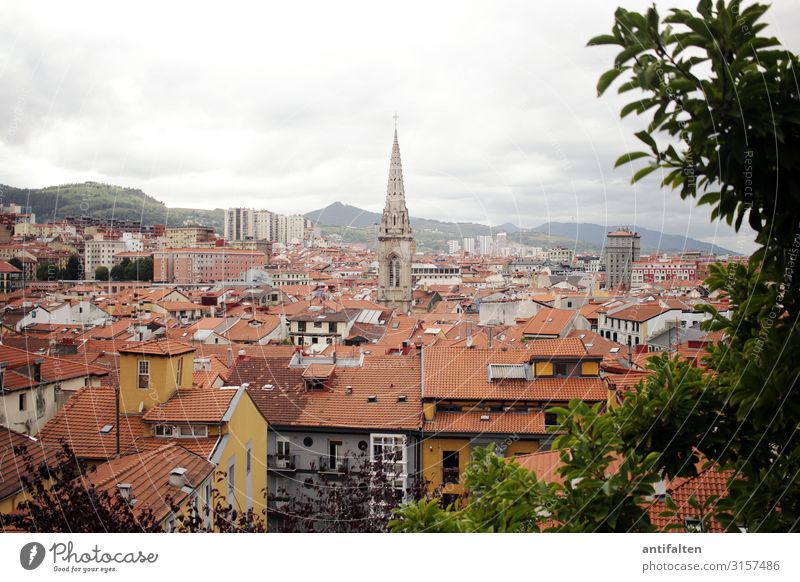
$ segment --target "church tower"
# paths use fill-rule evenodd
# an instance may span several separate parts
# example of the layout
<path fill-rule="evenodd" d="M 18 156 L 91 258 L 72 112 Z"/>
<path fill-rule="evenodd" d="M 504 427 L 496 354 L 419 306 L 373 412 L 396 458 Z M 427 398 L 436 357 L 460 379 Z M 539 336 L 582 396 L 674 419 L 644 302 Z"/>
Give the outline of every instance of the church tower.
<path fill-rule="evenodd" d="M 378 260 L 379 264 L 378 283 L 378 303 L 403 313 L 410 312 L 412 303 L 412 290 L 411 267 L 415 249 L 415 245 L 405 200 L 403 177 L 397 132 L 395 128 L 391 157 L 385 206 L 378 232 Z"/>

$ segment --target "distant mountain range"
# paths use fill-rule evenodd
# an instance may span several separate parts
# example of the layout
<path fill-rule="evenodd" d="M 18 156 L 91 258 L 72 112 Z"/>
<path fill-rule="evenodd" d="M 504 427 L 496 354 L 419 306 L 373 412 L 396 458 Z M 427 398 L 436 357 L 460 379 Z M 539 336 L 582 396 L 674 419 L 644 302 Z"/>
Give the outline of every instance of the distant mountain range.
<path fill-rule="evenodd" d="M 528 230 L 509 223 L 491 227 L 483 224 L 461 222 L 457 223 L 414 217 L 410 218 L 416 237 L 432 250 L 444 250 L 447 240 L 506 232 L 511 240 L 532 246 L 555 245 L 569 245 L 579 250 L 598 251 L 603 247 L 609 228 L 598 224 L 550 222 Z M 365 210 L 336 201 L 327 207 L 307 213 L 306 217 L 329 232 L 333 226 L 347 231 L 365 229 L 371 233 L 373 228 L 380 220 L 381 214 Z M 728 250 L 693 238 L 637 227 L 636 231 L 641 235 L 641 245 L 643 250 L 650 252 L 658 250 L 666 252 L 678 252 L 686 250 L 696 250 L 721 254 L 734 254 Z M 344 238 L 357 239 L 352 232 Z"/>
<path fill-rule="evenodd" d="M 139 220 L 145 225 L 160 224 L 175 226 L 194 224 L 214 227 L 218 233 L 222 234 L 224 214 L 222 209 L 169 208 L 162 202 L 146 194 L 142 190 L 94 182 L 86 182 L 35 189 L 27 189 L 0 185 L 3 202 L 29 206 L 39 222 L 62 219 L 68 216 L 84 216 L 120 220 Z M 411 217 L 419 250 L 441 252 L 446 250 L 448 240 L 507 232 L 510 240 L 529 246 L 570 246 L 578 250 L 599 251 L 603 246 L 608 228 L 598 224 L 549 222 L 532 229 L 523 229 L 510 223 L 492 227 L 472 222 L 449 222 L 431 219 Z M 373 245 L 375 241 L 375 227 L 382 215 L 338 202 L 325 207 L 305 214 L 327 234 L 338 234 L 346 241 Z M 733 252 L 692 238 L 661 232 L 639 227 L 637 231 L 642 235 L 642 250 L 674 252 L 691 249 L 724 254 Z"/>

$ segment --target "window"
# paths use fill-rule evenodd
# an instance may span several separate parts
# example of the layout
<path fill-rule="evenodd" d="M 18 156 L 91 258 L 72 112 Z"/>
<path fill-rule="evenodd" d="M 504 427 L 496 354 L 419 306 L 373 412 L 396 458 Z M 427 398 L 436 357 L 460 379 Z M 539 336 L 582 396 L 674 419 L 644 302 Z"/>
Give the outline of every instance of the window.
<path fill-rule="evenodd" d="M 252 446 L 250 445 L 249 444 L 246 450 L 246 474 L 249 476 L 251 472 L 252 456 Z"/>
<path fill-rule="evenodd" d="M 150 384 L 150 362 L 147 360 L 139 360 L 138 365 L 138 389 L 148 389 Z"/>
<path fill-rule="evenodd" d="M 19 410 L 21 411 L 25 411 L 27 407 L 27 394 L 25 393 L 20 393 L 19 396 Z"/>
<path fill-rule="evenodd" d="M 328 468 L 331 470 L 337 470 L 339 467 L 344 465 L 344 459 L 342 453 L 343 445 L 342 441 L 330 440 L 328 450 Z"/>
<path fill-rule="evenodd" d="M 555 376 L 568 376 L 570 371 L 568 363 L 560 362 L 555 362 L 553 366 Z"/>
<path fill-rule="evenodd" d="M 235 498 L 234 500 L 235 492 L 235 457 L 232 457 L 229 462 L 227 474 L 227 486 L 228 502 L 231 507 L 235 507 Z"/>
<path fill-rule="evenodd" d="M 337 322 L 330 322 L 329 325 L 329 331 L 332 333 L 336 333 L 337 331 Z"/>
<path fill-rule="evenodd" d="M 181 385 L 182 379 L 183 357 L 179 357 L 177 365 L 176 383 L 179 387 Z"/>
<path fill-rule="evenodd" d="M 393 288 L 400 287 L 400 259 L 393 255 L 389 262 L 389 275 L 388 286 Z"/>
<path fill-rule="evenodd" d="M 298 324 L 298 331 L 302 332 L 306 331 L 306 322 L 304 321 L 299 321 Z"/>
<path fill-rule="evenodd" d="M 374 434 L 370 436 L 372 445 L 370 461 L 374 463 L 381 463 L 383 469 L 395 489 L 402 494 L 407 489 L 407 473 L 406 440 L 404 436 L 400 435 L 388 435 Z"/>
<path fill-rule="evenodd" d="M 315 321 L 314 324 L 314 328 L 321 328 L 322 326 L 322 322 L 320 321 Z"/>
<path fill-rule="evenodd" d="M 553 427 L 558 426 L 558 417 L 556 413 L 552 412 L 544 411 L 544 421 L 545 427 Z"/>
<path fill-rule="evenodd" d="M 443 473 L 442 484 L 456 484 L 459 480 L 459 451 L 443 451 L 442 470 Z"/>

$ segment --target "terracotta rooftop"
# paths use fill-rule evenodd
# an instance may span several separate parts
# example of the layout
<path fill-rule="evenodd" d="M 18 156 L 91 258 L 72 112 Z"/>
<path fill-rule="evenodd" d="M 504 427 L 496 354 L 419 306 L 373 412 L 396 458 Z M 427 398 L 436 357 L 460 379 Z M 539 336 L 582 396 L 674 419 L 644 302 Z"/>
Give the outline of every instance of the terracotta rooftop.
<path fill-rule="evenodd" d="M 416 356 L 393 356 L 375 355 L 366 359 L 361 367 L 338 367 L 325 391 L 306 391 L 302 376 L 304 368 L 289 368 L 287 358 L 252 358 L 241 361 L 230 371 L 229 382 L 249 383 L 249 393 L 270 424 L 278 426 L 320 426 L 324 427 L 393 430 L 416 430 L 421 425 L 420 359 Z"/>
<path fill-rule="evenodd" d="M 155 406 L 144 414 L 143 421 L 149 423 L 165 422 L 188 423 L 222 423 L 238 390 L 231 388 L 209 388 L 207 389 L 192 389 L 178 390 L 167 402 Z"/>
<path fill-rule="evenodd" d="M 24 454 L 16 454 L 15 449 L 20 448 L 24 449 L 30 457 L 32 468 L 37 468 L 44 462 L 51 466 L 59 461 L 58 454 L 61 450 L 61 446 L 44 443 L 32 437 L 25 435 L 4 427 L 0 427 L 0 501 L 23 489 L 22 479 L 31 480 L 35 478 L 35 473 L 30 471 L 24 458 Z"/>
<path fill-rule="evenodd" d="M 170 484 L 170 472 L 177 468 L 185 469 L 186 486 L 196 489 L 214 470 L 216 465 L 174 443 L 166 443 L 156 449 L 124 456 L 107 462 L 98 466 L 95 471 L 85 473 L 82 478 L 85 485 L 94 484 L 98 490 L 106 491 L 113 496 L 118 492 L 118 484 L 123 483 L 132 485 L 132 494 L 136 500 L 133 513 L 141 513 L 150 509 L 160 522 L 170 514 L 172 504 L 181 505 L 190 494 L 181 488 Z"/>
<path fill-rule="evenodd" d="M 561 336 L 578 313 L 574 310 L 570 310 L 550 308 L 541 308 L 537 314 L 530 318 L 523 328 L 523 335 L 557 336 Z"/>
<path fill-rule="evenodd" d="M 116 456 L 116 404 L 115 389 L 110 387 L 88 387 L 80 390 L 70 397 L 64 405 L 39 433 L 38 437 L 45 442 L 56 444 L 64 440 L 68 443 L 79 458 L 88 459 L 107 459 Z M 126 450 L 136 438 L 142 436 L 144 429 L 141 415 L 120 415 L 120 450 Z M 109 431 L 100 433 L 105 426 L 111 427 Z"/>
<path fill-rule="evenodd" d="M 464 412 L 437 412 L 433 421 L 425 421 L 423 428 L 427 436 L 433 436 L 426 433 L 454 433 L 477 434 L 487 433 L 516 434 L 546 434 L 543 410 L 522 413 L 513 411 L 497 412 L 470 411 Z"/>
<path fill-rule="evenodd" d="M 163 340 L 156 340 L 140 343 L 130 343 L 118 349 L 120 353 L 127 353 L 147 355 L 166 356 L 170 356 L 183 354 L 195 351 L 196 347 L 174 340 L 165 339 Z"/>

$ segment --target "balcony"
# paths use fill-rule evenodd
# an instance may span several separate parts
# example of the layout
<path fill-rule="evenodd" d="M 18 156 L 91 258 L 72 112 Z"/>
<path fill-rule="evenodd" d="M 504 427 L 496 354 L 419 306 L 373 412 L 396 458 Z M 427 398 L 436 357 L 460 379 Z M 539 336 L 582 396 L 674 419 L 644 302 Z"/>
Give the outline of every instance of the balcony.
<path fill-rule="evenodd" d="M 296 455 L 283 455 L 275 454 L 273 455 L 268 455 L 268 464 L 267 462 L 268 469 L 279 471 L 296 471 Z"/>
<path fill-rule="evenodd" d="M 324 455 L 319 457 L 318 466 L 320 472 L 331 473 L 346 473 L 349 467 L 349 459 L 343 456 L 334 457 L 329 455 Z"/>
<path fill-rule="evenodd" d="M 442 471 L 443 474 L 442 479 L 442 484 L 457 484 L 459 481 L 459 468 L 443 468 Z"/>

